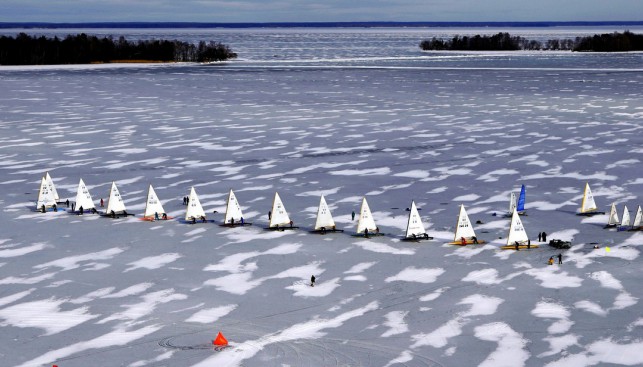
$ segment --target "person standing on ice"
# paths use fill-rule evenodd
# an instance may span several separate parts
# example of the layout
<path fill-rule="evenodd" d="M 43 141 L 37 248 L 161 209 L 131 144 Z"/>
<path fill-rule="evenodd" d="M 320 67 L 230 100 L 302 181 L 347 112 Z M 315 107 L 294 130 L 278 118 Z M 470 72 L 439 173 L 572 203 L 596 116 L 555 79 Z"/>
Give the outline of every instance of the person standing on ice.
<path fill-rule="evenodd" d="M 314 275 L 312 275 L 311 278 L 311 287 L 314 287 L 314 284 L 316 279 Z"/>
<path fill-rule="evenodd" d="M 268 213 L 268 218 L 270 222 L 271 219 L 272 213 L 270 210 Z"/>
<path fill-rule="evenodd" d="M 353 211 L 352 211 L 351 215 L 353 222 L 355 217 L 355 212 Z"/>
<path fill-rule="evenodd" d="M 538 234 L 538 241 L 541 242 L 543 241 L 541 241 L 542 239 L 542 234 L 540 231 Z"/>
<path fill-rule="evenodd" d="M 543 242 L 547 242 L 546 239 L 546 234 L 547 236 L 546 232 L 543 231 L 542 234 L 542 240 Z"/>
<path fill-rule="evenodd" d="M 558 264 L 562 264 L 562 254 L 559 254 L 558 257 Z"/>
<path fill-rule="evenodd" d="M 104 201 L 102 197 L 100 200 L 100 207 L 104 207 Z"/>

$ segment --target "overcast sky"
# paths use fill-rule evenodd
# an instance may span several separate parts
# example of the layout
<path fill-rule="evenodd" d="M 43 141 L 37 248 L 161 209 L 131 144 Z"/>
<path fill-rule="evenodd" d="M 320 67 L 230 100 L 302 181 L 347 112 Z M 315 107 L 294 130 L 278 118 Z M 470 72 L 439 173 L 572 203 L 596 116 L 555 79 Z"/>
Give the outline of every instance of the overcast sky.
<path fill-rule="evenodd" d="M 638 21 L 643 20 L 643 0 L 152 0 L 151 0 L 0 0 L 0 22 L 84 22 L 145 21 L 218 22 L 322 22 L 345 21 Z"/>

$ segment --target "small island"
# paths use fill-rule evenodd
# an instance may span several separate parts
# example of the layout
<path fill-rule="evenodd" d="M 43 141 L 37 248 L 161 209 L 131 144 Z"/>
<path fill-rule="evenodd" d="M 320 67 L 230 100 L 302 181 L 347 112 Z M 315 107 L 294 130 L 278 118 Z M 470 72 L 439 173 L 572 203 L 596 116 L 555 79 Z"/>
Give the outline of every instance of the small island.
<path fill-rule="evenodd" d="M 622 33 L 617 32 L 571 39 L 551 39 L 544 43 L 534 40 L 529 40 L 519 36 L 512 36 L 508 33 L 504 32 L 489 36 L 455 36 L 449 40 L 444 40 L 434 37 L 430 40 L 421 40 L 420 47 L 424 51 L 439 50 L 462 51 L 506 51 L 529 50 L 567 50 L 581 52 L 614 52 L 643 51 L 643 36 L 627 31 Z"/>
<path fill-rule="evenodd" d="M 198 45 L 174 40 L 140 40 L 136 42 L 126 40 L 123 36 L 115 40 L 111 37 L 103 37 L 89 36 L 83 33 L 76 35 L 69 35 L 62 40 L 57 37 L 52 38 L 30 36 L 24 33 L 20 33 L 15 37 L 0 36 L 0 65 L 47 65 L 70 64 L 111 63 L 181 62 L 213 62 L 231 59 L 237 56 L 228 46 L 213 41 L 209 42 L 201 41 Z"/>

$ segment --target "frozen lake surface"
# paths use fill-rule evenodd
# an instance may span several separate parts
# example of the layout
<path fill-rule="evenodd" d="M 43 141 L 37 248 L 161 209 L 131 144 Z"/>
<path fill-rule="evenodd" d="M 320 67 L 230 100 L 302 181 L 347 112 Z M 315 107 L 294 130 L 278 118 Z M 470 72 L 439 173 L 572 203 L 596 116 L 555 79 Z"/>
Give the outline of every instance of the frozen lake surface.
<path fill-rule="evenodd" d="M 590 183 L 600 210 L 607 211 L 611 202 L 634 209 L 642 203 L 643 53 L 609 54 L 535 53 L 422 53 L 417 46 L 431 31 L 385 30 L 298 31 L 294 30 L 202 31 L 231 46 L 240 58 L 221 65 L 132 65 L 0 67 L 0 229 L 0 359 L 8 366 L 132 366 L 585 366 L 643 365 L 642 260 L 643 233 L 603 229 L 608 216 L 576 217 L 585 183 Z M 152 183 L 168 214 L 178 219 L 156 222 L 34 211 L 40 179 L 49 170 L 61 197 L 73 200 L 81 177 L 96 201 L 107 198 L 111 182 L 115 180 L 130 212 L 142 214 L 148 185 Z M 504 217 L 510 192 L 517 192 L 523 183 L 527 186 L 527 216 L 521 219 L 534 245 L 539 232 L 574 243 L 570 250 L 555 250 L 544 244 L 529 251 L 503 251 L 510 222 Z M 222 222 L 228 190 L 233 188 L 251 227 L 224 228 L 212 223 L 190 225 L 181 221 L 186 209 L 181 200 L 194 185 L 210 220 Z M 459 204 L 464 204 L 484 245 L 461 247 L 451 245 Z M 366 195 L 375 221 L 385 235 L 368 239 L 350 236 L 356 229 L 350 213 L 356 211 Z M 276 191 L 299 230 L 272 233 L 263 229 Z M 412 199 L 417 203 L 432 241 L 417 243 L 401 242 Z M 320 194 L 324 194 L 342 234 L 311 235 Z M 561 38 L 578 30 L 525 30 L 544 39 L 552 32 Z M 210 344 L 220 330 L 232 347 L 216 351 Z M 187 40 L 206 37 L 183 30 L 168 34 Z M 547 259 L 562 252 L 563 265 L 547 266 Z M 306 284 L 313 273 L 318 278 L 315 288 Z"/>

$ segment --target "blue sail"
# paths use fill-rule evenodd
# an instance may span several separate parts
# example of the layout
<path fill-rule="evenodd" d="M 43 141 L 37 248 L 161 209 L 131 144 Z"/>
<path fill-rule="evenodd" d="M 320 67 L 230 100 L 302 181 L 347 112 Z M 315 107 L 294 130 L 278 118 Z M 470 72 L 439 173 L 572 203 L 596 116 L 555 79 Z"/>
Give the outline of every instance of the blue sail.
<path fill-rule="evenodd" d="M 524 183 L 521 187 L 521 189 L 519 197 L 517 204 L 516 210 L 520 212 L 525 210 L 524 205 L 525 207 L 525 197 L 526 193 L 525 191 L 525 187 Z"/>

